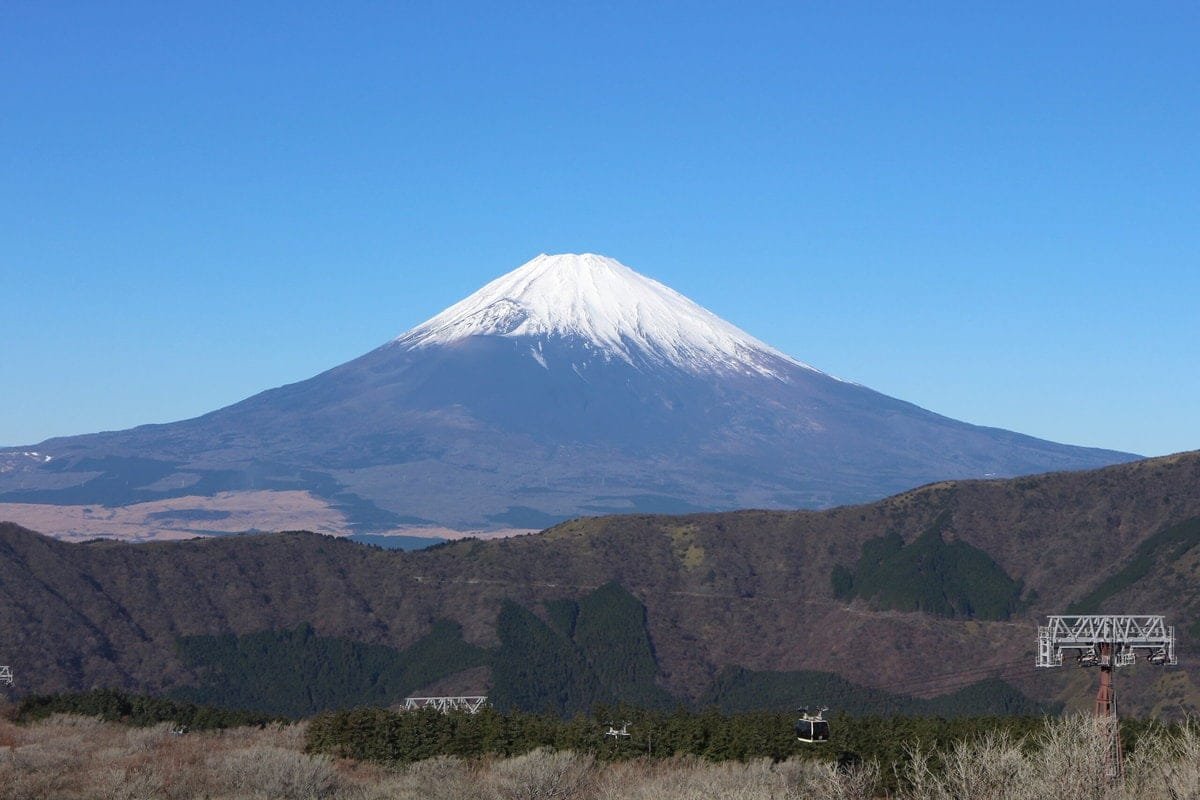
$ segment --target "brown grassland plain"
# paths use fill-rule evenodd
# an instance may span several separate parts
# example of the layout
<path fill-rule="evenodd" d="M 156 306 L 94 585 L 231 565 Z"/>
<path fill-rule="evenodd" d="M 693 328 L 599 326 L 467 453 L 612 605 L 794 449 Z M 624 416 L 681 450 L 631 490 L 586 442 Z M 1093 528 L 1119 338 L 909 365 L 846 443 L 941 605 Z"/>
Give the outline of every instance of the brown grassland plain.
<path fill-rule="evenodd" d="M 878 786 L 883 770 L 895 771 L 902 789 L 890 796 L 905 800 L 1088 798 L 1156 800 L 1200 798 L 1200 728 L 1194 726 L 1148 735 L 1128 759 L 1124 786 L 1108 786 L 1103 778 L 1103 755 L 1090 720 L 1079 716 L 1053 722 L 1031 742 L 992 736 L 961 742 L 942 754 L 911 752 L 905 765 L 864 764 L 844 770 L 829 762 L 803 760 L 712 763 L 690 758 L 600 763 L 583 754 L 540 750 L 512 758 L 467 760 L 443 757 L 393 768 L 305 753 L 305 724 L 176 735 L 168 724 L 138 728 L 62 714 L 27 726 L 0 720 L 0 799 L 59 800 L 160 798 L 259 799 L 402 800 L 551 800 L 774 800 L 875 798 L 886 796 Z"/>

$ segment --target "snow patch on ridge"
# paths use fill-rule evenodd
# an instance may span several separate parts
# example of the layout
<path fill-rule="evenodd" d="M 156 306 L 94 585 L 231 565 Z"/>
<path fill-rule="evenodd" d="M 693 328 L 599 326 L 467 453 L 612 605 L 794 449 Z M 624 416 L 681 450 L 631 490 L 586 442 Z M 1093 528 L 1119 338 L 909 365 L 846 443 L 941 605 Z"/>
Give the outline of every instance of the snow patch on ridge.
<path fill-rule="evenodd" d="M 597 348 L 604 357 L 619 359 L 635 366 L 647 363 L 671 365 L 690 372 L 740 372 L 786 379 L 786 370 L 780 362 L 817 372 L 814 368 L 775 350 L 661 283 L 640 274 L 613 259 L 593 254 L 541 255 L 501 277 L 395 340 L 396 344 L 413 349 L 452 343 L 473 336 L 487 336 L 578 339 Z M 531 351 L 543 368 L 547 366 L 540 352 Z"/>

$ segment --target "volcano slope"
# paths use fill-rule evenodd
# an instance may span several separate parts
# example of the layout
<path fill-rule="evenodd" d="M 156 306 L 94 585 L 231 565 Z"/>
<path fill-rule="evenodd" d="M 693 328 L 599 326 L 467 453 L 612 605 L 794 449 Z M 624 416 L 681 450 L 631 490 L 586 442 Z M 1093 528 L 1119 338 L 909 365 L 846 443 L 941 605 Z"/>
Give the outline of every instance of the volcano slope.
<path fill-rule="evenodd" d="M 385 345 L 307 380 L 272 389 L 191 420 L 53 440 L 0 452 L 0 504 L 77 506 L 81 520 L 63 532 L 88 533 L 92 506 L 117 507 L 194 498 L 147 514 L 143 534 L 174 520 L 202 530 L 209 519 L 245 519 L 243 530 L 260 525 L 250 498 L 269 509 L 272 495 L 304 495 L 271 530 L 290 524 L 304 507 L 318 506 L 304 528 L 317 529 L 339 519 L 360 532 L 410 526 L 456 530 L 539 529 L 580 514 L 672 513 L 750 508 L 819 508 L 870 501 L 936 480 L 1008 476 L 1104 466 L 1136 458 L 1129 454 L 1066 445 L 951 419 L 822 372 L 763 343 L 667 287 L 603 256 L 567 254 L 537 257 Z"/>
<path fill-rule="evenodd" d="M 492 541 L 460 541 L 413 553 L 387 551 L 310 533 L 255 535 L 136 545 L 108 542 L 69 545 L 7 524 L 0 528 L 0 635 L 22 692 L 76 689 L 105 685 L 148 691 L 197 692 L 256 673 L 278 681 L 316 652 L 330 664 L 309 666 L 313 686 L 336 678 L 333 662 L 365 665 L 364 700 L 417 690 L 508 692 L 509 704 L 567 710 L 608 698 L 661 704 L 665 697 L 761 706 L 785 702 L 777 688 L 820 671 L 865 687 L 930 697 L 988 678 L 1001 678 L 1034 698 L 1087 705 L 1093 673 L 1075 669 L 1038 672 L 1032 668 L 1037 619 L 1043 614 L 1079 611 L 1166 614 L 1179 629 L 1183 664 L 1163 671 L 1144 665 L 1122 671 L 1124 712 L 1196 710 L 1200 606 L 1200 453 L 1189 453 L 1083 472 L 929 485 L 873 504 L 812 512 L 748 511 L 677 516 L 639 515 L 576 519 L 535 535 Z M 393 666 L 369 667 L 389 653 L 400 654 Z M 395 678 L 389 695 L 378 683 Z"/>

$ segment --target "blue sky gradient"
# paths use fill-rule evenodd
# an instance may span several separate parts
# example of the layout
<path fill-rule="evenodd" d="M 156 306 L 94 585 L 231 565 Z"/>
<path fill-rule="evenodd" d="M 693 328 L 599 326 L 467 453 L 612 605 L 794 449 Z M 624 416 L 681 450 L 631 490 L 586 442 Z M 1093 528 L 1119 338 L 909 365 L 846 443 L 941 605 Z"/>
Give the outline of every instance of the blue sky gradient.
<path fill-rule="evenodd" d="M 371 3 L 17 3 L 0 4 L 0 386 L 0 445 L 185 418 L 314 374 L 376 347 L 540 252 L 600 252 L 664 282 L 756 336 L 819 368 L 953 417 L 1061 441 L 1153 454 L 1200 448 L 1200 56 L 1200 4 L 984 3 L 567 4 Z"/>

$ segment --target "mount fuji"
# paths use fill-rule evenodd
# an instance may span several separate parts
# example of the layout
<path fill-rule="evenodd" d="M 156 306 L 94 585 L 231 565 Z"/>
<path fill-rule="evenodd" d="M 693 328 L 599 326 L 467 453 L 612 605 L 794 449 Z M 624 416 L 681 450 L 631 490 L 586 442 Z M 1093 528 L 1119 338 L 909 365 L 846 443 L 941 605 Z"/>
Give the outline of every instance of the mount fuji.
<path fill-rule="evenodd" d="M 602 255 L 541 255 L 372 352 L 300 383 L 276 388 L 192 420 L 52 440 L 0 454 L 0 503 L 124 506 L 179 498 L 159 519 L 191 513 L 195 529 L 221 513 L 199 499 L 306 493 L 360 532 L 420 526 L 460 530 L 540 527 L 580 514 L 719 510 L 748 507 L 821 507 L 866 501 L 935 481 L 1090 468 L 1134 459 L 1130 454 L 1062 445 L 995 428 L 965 424 L 826 374 L 767 345 L 662 284 Z"/>

